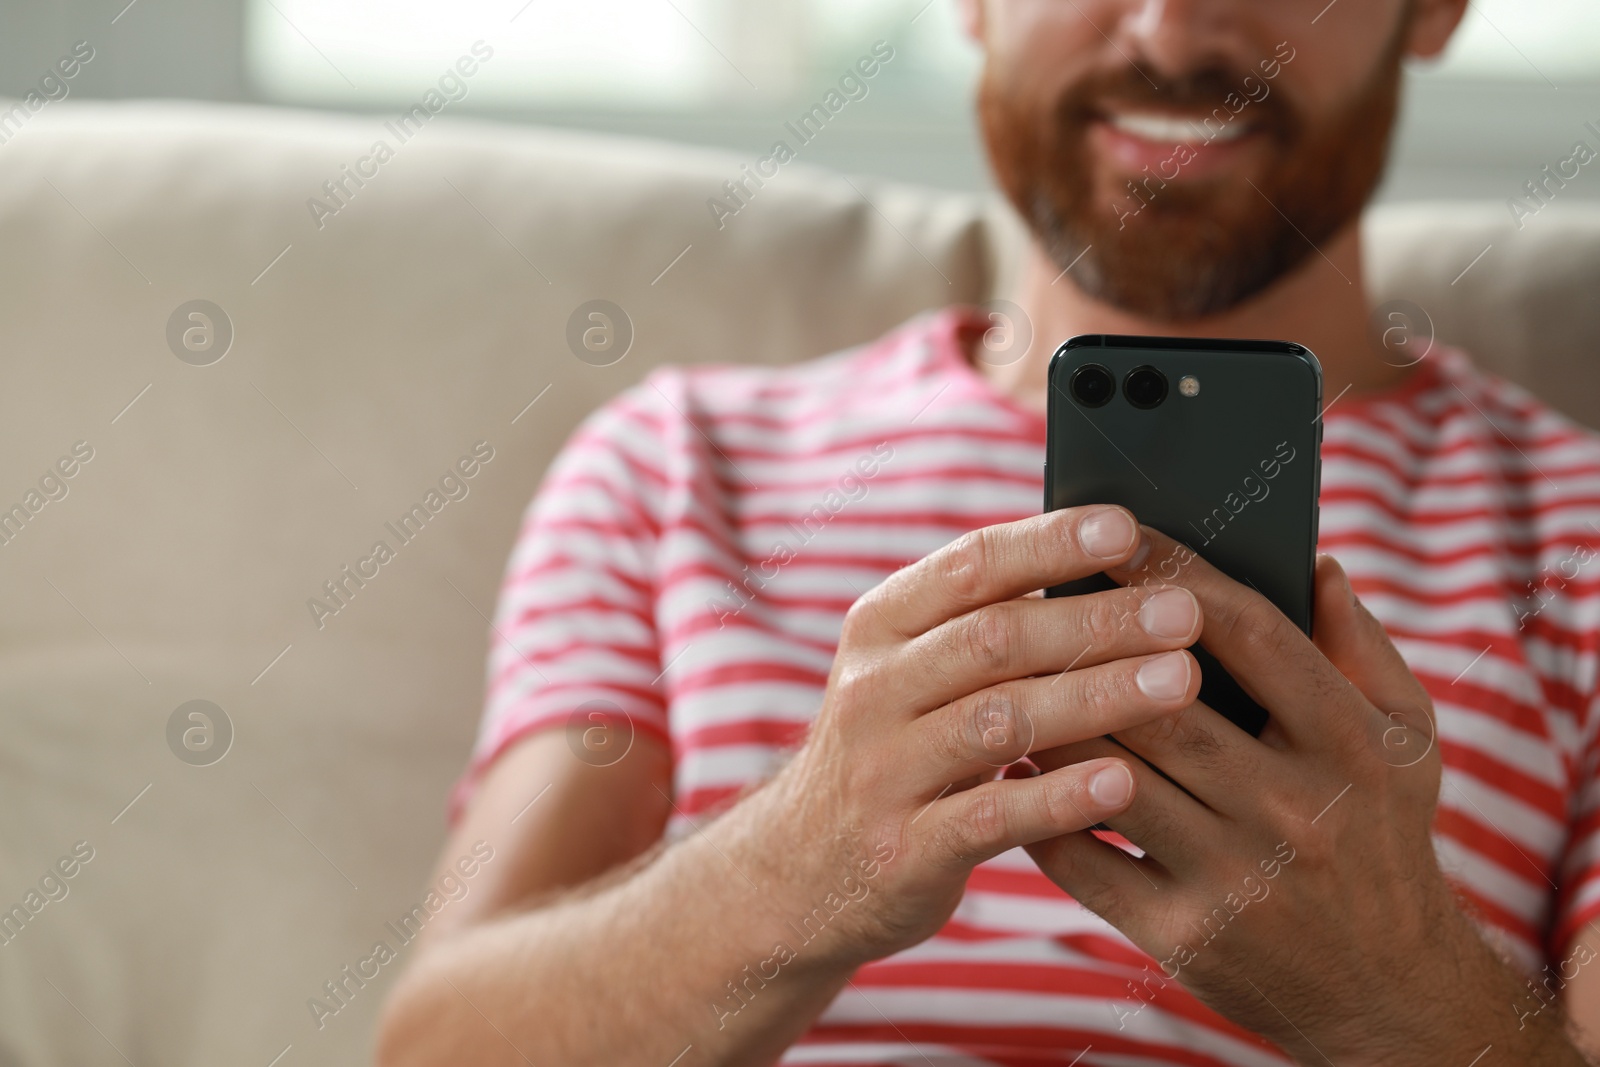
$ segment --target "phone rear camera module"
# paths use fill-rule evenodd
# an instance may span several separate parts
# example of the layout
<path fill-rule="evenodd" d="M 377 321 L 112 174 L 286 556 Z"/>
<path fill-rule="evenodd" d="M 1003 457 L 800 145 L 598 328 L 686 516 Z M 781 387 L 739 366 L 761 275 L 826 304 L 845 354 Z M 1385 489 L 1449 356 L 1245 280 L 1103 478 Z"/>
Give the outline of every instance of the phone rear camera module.
<path fill-rule="evenodd" d="M 1168 384 L 1165 375 L 1155 368 L 1147 365 L 1138 367 L 1130 371 L 1124 379 L 1123 388 L 1124 394 L 1129 403 L 1138 408 L 1151 409 L 1161 404 L 1166 397 L 1168 390 Z"/>
<path fill-rule="evenodd" d="M 1073 397 L 1079 404 L 1085 407 L 1096 408 L 1105 405 L 1115 393 L 1115 380 L 1106 368 L 1097 364 L 1085 364 L 1075 370 L 1070 379 L 1070 390 Z"/>

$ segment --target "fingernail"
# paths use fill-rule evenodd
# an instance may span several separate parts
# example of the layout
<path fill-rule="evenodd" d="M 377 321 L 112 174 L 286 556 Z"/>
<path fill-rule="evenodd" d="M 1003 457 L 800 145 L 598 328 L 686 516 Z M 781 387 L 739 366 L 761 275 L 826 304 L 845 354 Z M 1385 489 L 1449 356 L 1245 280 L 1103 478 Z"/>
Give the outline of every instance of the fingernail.
<path fill-rule="evenodd" d="M 1122 565 L 1120 569 L 1126 571 L 1133 571 L 1143 566 L 1151 551 L 1151 544 L 1149 538 L 1144 535 L 1142 529 L 1139 534 L 1140 541 L 1138 546 L 1128 561 Z"/>
<path fill-rule="evenodd" d="M 1137 528 L 1127 513 L 1117 508 L 1107 508 L 1091 515 L 1082 521 L 1079 528 L 1079 542 L 1084 551 L 1097 558 L 1108 559 L 1120 556 L 1130 548 L 1138 534 Z"/>
<path fill-rule="evenodd" d="M 1189 659 L 1183 652 L 1173 651 L 1146 661 L 1136 670 L 1136 686 L 1150 699 L 1165 702 L 1180 699 L 1185 693 L 1188 686 L 1190 668 Z"/>
<path fill-rule="evenodd" d="M 1089 783 L 1089 794 L 1096 803 L 1106 808 L 1116 808 L 1125 804 L 1131 795 L 1133 787 L 1132 776 L 1124 766 L 1119 764 L 1102 769 L 1091 776 Z"/>
<path fill-rule="evenodd" d="M 1158 638 L 1175 639 L 1186 637 L 1194 630 L 1198 617 L 1198 604 L 1192 593 L 1182 587 L 1169 587 L 1156 592 L 1145 601 L 1139 611 L 1139 623 L 1147 633 Z"/>

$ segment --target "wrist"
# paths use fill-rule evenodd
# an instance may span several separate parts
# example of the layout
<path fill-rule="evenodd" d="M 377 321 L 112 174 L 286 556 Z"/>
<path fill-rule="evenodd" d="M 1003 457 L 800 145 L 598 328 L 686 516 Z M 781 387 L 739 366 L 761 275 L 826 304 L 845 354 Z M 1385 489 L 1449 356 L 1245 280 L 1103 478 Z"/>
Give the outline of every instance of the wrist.
<path fill-rule="evenodd" d="M 842 983 L 856 968 L 877 956 L 860 934 L 872 897 L 881 883 L 882 858 L 860 834 L 851 832 L 828 791 L 810 787 L 793 760 L 774 777 L 705 829 L 708 852 L 730 872 L 730 906 L 746 908 L 766 954 L 787 957 L 783 970 Z"/>
<path fill-rule="evenodd" d="M 1389 930 L 1378 958 L 1369 958 L 1364 977 L 1358 971 L 1339 974 L 1328 993 L 1342 986 L 1348 997 L 1330 997 L 1325 1003 L 1329 1012 L 1320 1018 L 1292 1019 L 1284 1046 L 1301 1065 L 1326 1065 L 1330 1059 L 1344 1067 L 1430 1067 L 1454 1060 L 1458 1044 L 1473 1040 L 1494 1007 L 1486 1002 L 1481 953 L 1489 953 L 1442 875 L 1422 885 L 1405 910 L 1401 928 Z M 1482 1047 L 1481 1043 L 1459 1062 L 1468 1064 Z M 1448 986 L 1449 996 L 1441 996 L 1441 986 Z"/>
<path fill-rule="evenodd" d="M 1551 1067 L 1583 1067 L 1587 1062 L 1567 1039 L 1557 1012 L 1519 1012 L 1520 1001 L 1531 1000 L 1524 977 L 1487 944 L 1474 922 L 1450 895 L 1451 908 L 1436 920 L 1434 948 L 1410 973 L 1410 980 L 1393 995 L 1412 1025 L 1394 1027 L 1357 1051 L 1336 1060 L 1351 1067 L 1430 1067 L 1442 1063 L 1471 1064 L 1490 1047 L 1516 1062 L 1537 1063 Z M 1441 985 L 1448 985 L 1449 996 L 1439 996 Z M 1319 1055 L 1302 1062 L 1326 1063 Z"/>
<path fill-rule="evenodd" d="M 783 936 L 784 889 L 768 875 L 768 862 L 760 842 L 760 821 L 737 806 L 673 842 L 614 899 L 605 925 L 623 944 L 633 939 L 651 944 L 651 958 L 670 962 L 671 1007 L 690 1026 L 687 1037 L 715 1063 L 770 1064 L 811 1024 L 849 979 L 852 968 Z"/>

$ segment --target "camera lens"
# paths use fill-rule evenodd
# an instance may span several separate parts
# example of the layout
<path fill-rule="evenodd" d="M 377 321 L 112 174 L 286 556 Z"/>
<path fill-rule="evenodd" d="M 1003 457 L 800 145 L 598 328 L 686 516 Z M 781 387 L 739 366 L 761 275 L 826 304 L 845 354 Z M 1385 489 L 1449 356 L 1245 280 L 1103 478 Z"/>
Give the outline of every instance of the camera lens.
<path fill-rule="evenodd" d="M 1165 399 L 1168 389 L 1166 377 L 1158 370 L 1150 366 L 1141 366 L 1130 371 L 1124 380 L 1123 387 L 1126 398 L 1133 406 L 1143 409 L 1149 409 L 1159 405 Z"/>
<path fill-rule="evenodd" d="M 1108 402 L 1114 393 L 1114 379 L 1107 369 L 1097 364 L 1085 364 L 1074 371 L 1070 381 L 1070 390 L 1075 400 L 1084 407 L 1099 407 Z"/>

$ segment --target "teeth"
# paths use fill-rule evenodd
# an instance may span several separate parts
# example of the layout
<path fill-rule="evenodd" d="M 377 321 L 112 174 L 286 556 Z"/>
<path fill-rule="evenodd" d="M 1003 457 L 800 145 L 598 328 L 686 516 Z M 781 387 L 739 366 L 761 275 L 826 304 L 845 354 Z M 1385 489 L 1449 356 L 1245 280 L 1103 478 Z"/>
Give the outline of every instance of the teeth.
<path fill-rule="evenodd" d="M 1230 122 L 1217 127 L 1215 118 L 1209 128 L 1199 121 L 1152 113 L 1126 112 L 1109 115 L 1109 122 L 1115 128 L 1145 140 L 1161 143 L 1194 143 L 1234 140 L 1249 131 L 1244 123 Z"/>

